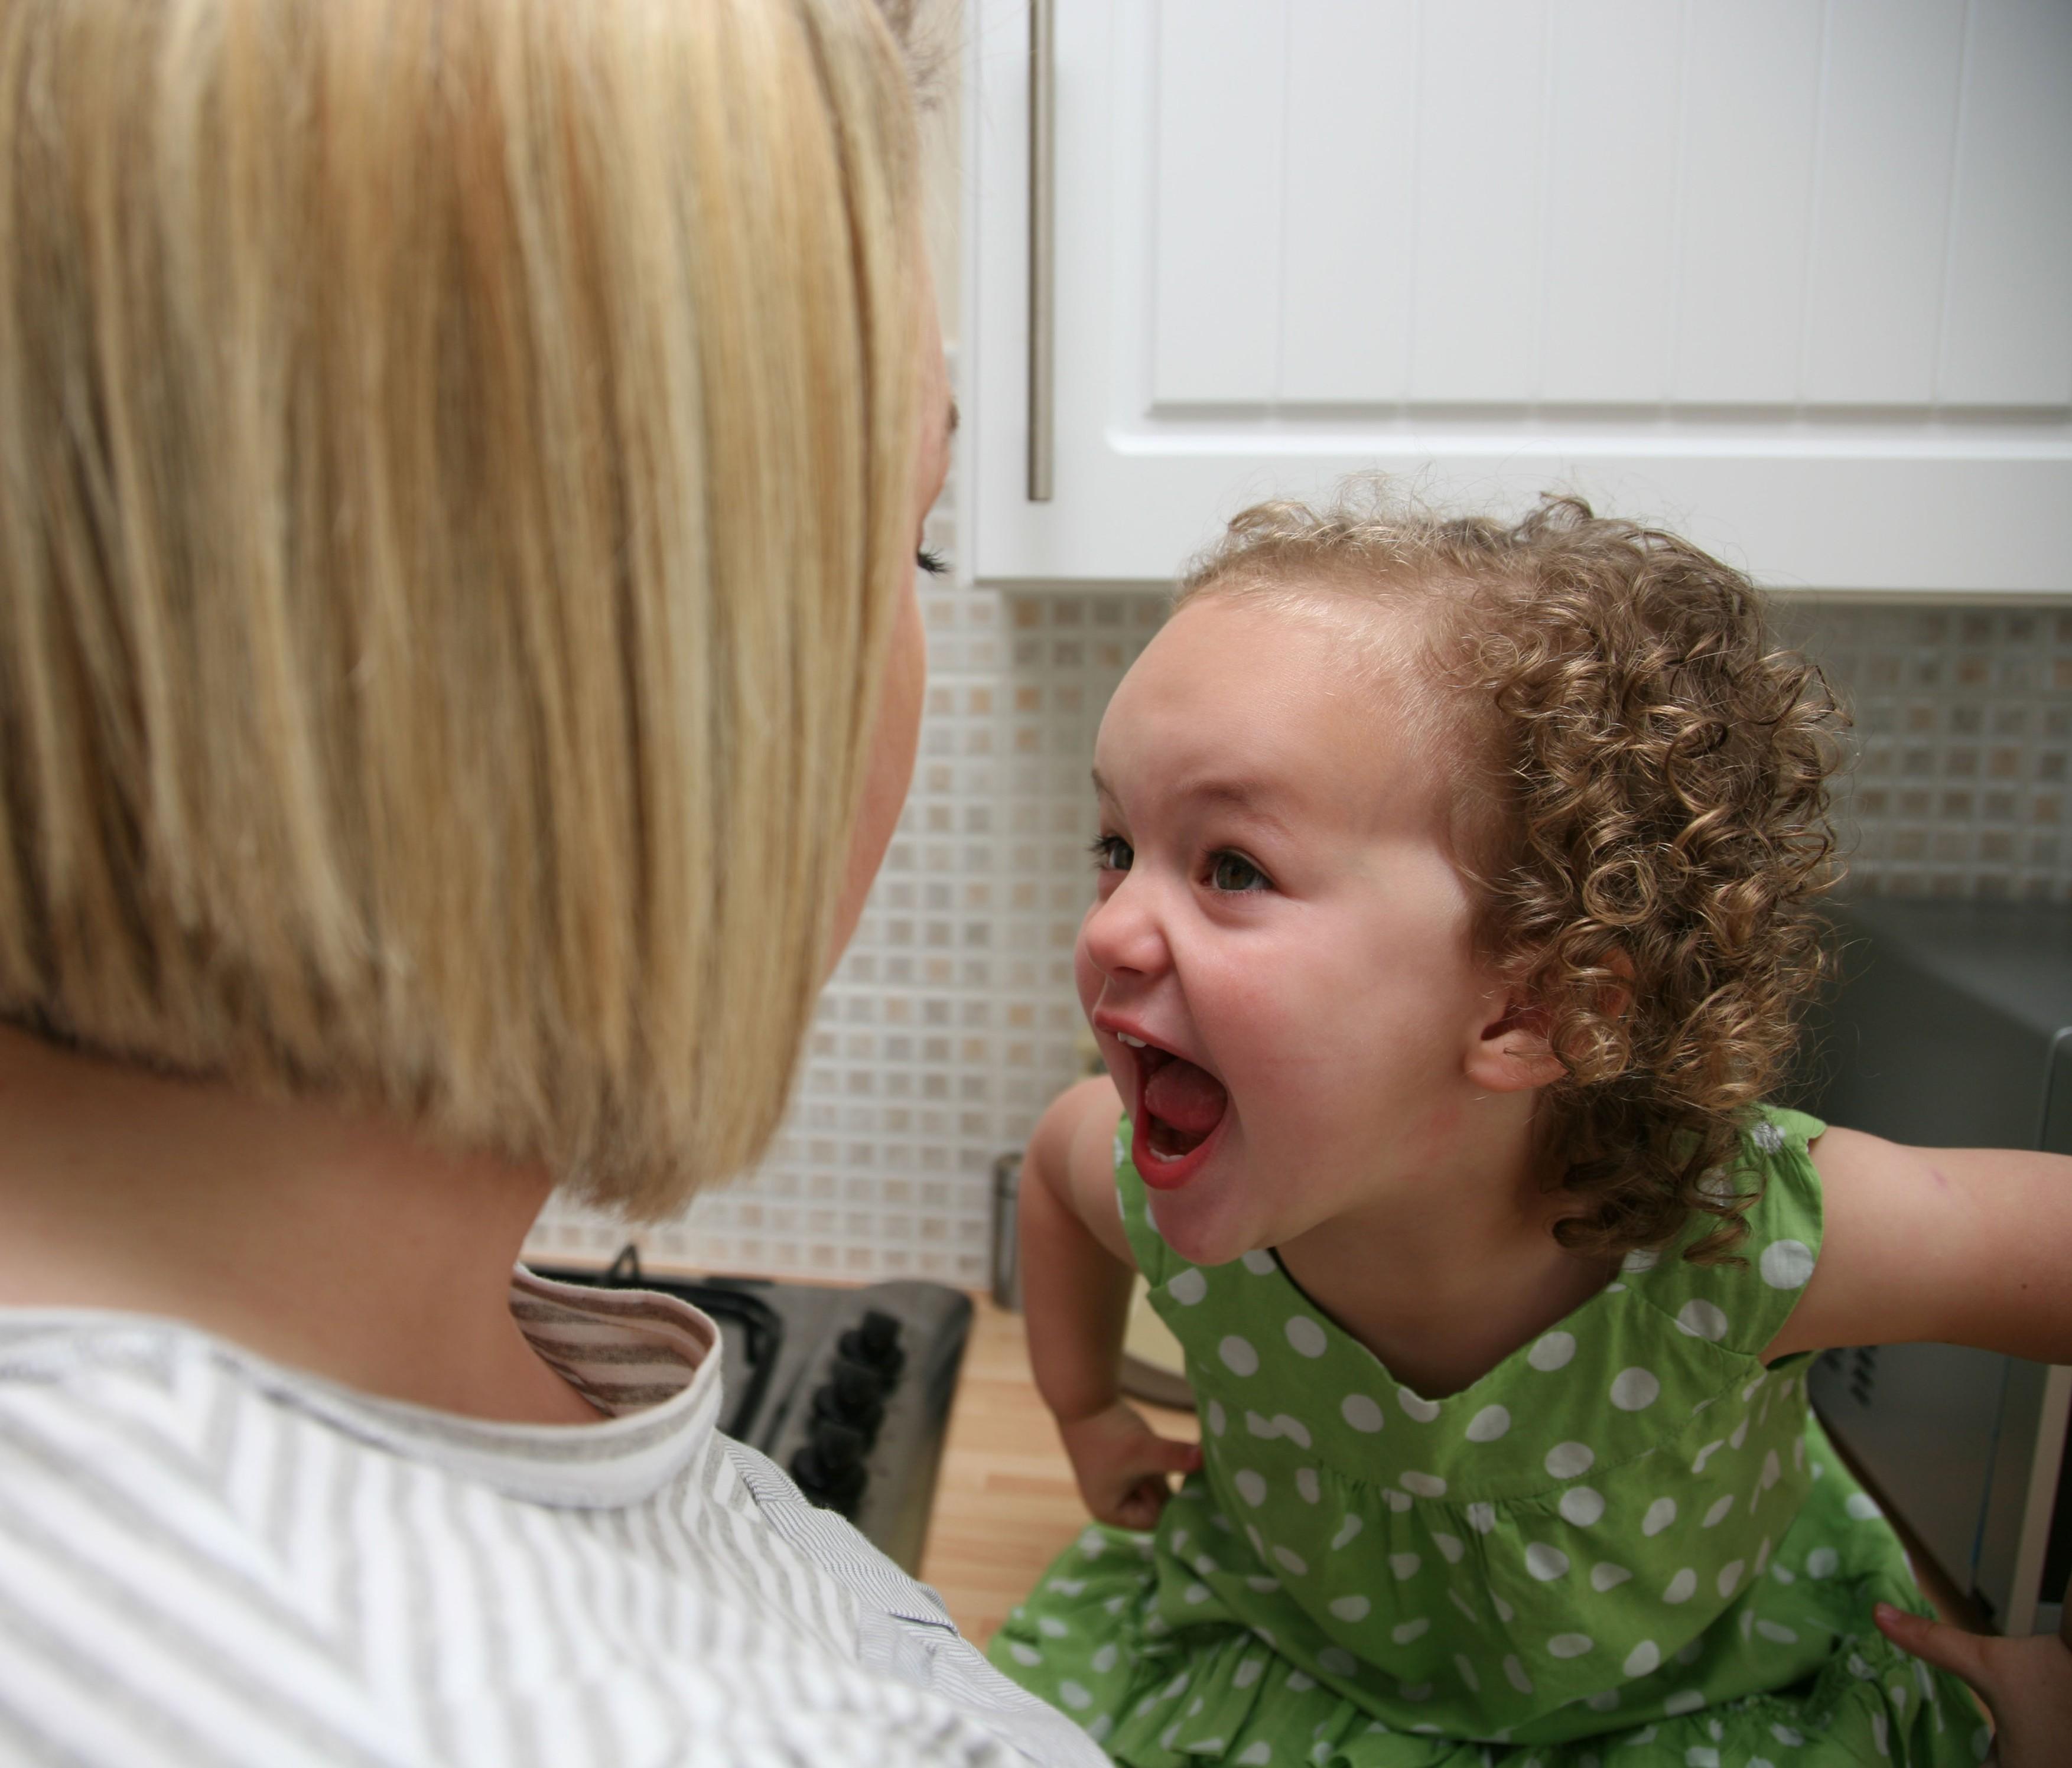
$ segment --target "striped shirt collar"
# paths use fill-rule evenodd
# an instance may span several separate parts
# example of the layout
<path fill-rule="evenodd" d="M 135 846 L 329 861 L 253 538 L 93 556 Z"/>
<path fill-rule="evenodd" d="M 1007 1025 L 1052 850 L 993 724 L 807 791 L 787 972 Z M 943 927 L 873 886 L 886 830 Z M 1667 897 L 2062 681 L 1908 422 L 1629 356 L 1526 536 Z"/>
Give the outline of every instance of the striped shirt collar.
<path fill-rule="evenodd" d="M 591 1425 L 559 1425 L 479 1420 L 372 1394 L 273 1362 L 179 1320 L 97 1309 L 0 1309 L 0 1380 L 59 1381 L 119 1375 L 124 1367 L 161 1369 L 173 1358 L 199 1353 L 278 1403 L 305 1412 L 360 1441 L 531 1502 L 587 1509 L 638 1504 L 692 1466 L 716 1437 L 722 1381 L 721 1335 L 709 1316 L 683 1301 L 648 1291 L 599 1289 L 550 1281 L 518 1267 L 509 1293 L 513 1314 L 539 1355 L 609 1416 Z"/>

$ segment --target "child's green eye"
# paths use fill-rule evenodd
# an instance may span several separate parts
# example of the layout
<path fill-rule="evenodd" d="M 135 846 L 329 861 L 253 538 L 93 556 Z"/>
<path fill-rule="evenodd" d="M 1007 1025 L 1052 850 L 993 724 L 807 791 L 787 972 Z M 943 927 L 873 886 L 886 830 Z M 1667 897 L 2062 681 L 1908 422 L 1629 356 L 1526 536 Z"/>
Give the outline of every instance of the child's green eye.
<path fill-rule="evenodd" d="M 1215 890 L 1235 894 L 1266 889 L 1270 882 L 1252 861 L 1235 853 L 1223 852 L 1211 857 L 1211 881 Z"/>
<path fill-rule="evenodd" d="M 1090 848 L 1098 870 L 1125 871 L 1129 870 L 1133 861 L 1133 851 L 1128 844 L 1120 837 L 1111 835 L 1104 835 L 1096 838 Z"/>

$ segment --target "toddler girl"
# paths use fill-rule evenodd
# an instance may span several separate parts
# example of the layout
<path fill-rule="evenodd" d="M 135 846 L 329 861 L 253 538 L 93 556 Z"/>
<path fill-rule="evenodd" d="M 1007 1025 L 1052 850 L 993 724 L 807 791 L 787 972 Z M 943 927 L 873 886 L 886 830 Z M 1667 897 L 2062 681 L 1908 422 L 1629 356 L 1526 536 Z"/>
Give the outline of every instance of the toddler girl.
<path fill-rule="evenodd" d="M 1253 509 L 1183 584 L 1174 614 L 1116 693 L 1096 748 L 1099 891 L 1077 944 L 1079 987 L 1110 1072 L 1058 1100 L 1034 1135 L 1022 1185 L 1026 1309 L 1035 1372 L 1097 1519 L 1001 1634 L 994 1661 L 1079 1719 L 1122 1762 L 1741 1768 L 1748 1763 L 1973 1762 L 1986 1735 L 1965 1688 L 1898 1651 L 1872 1623 L 1876 1603 L 1923 1610 L 1897 1540 L 1808 1412 L 1804 1367 L 1822 1347 L 1930 1338 L 2058 1361 L 2072 1358 L 2072 1162 L 2043 1155 L 1904 1149 L 1763 1104 L 1790 1050 L 1794 1011 L 1821 972 L 1814 901 L 1832 878 L 1824 786 L 1838 716 L 1815 671 L 1766 648 L 1759 599 L 1745 578 L 1679 540 L 1555 500 L 1517 526 L 1394 513 L 1377 496 L 1360 508 Z M 1116 1396 L 1117 1350 L 1132 1265 L 1184 1347 L 1204 1426 L 1201 1449 L 1160 1440 Z"/>

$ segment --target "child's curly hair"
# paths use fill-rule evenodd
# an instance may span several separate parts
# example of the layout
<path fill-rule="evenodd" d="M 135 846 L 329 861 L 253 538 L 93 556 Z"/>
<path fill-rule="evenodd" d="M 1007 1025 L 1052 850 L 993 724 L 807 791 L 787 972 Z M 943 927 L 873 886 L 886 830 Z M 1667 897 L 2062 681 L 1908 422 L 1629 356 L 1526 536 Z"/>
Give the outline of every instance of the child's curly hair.
<path fill-rule="evenodd" d="M 1747 578 L 1669 532 L 1596 515 L 1577 497 L 1549 496 L 1519 523 L 1433 515 L 1401 503 L 1379 479 L 1352 481 L 1333 508 L 1269 503 L 1244 511 L 1182 579 L 1174 606 L 1205 593 L 1314 602 L 1320 592 L 1409 611 L 1424 639 L 1419 673 L 1445 691 L 1429 709 L 1468 788 L 1457 802 L 1457 857 L 1480 896 L 1478 940 L 1523 997 L 1536 1003 L 1566 1075 L 1544 1096 L 1544 1141 L 1581 1209 L 1556 1229 L 1564 1246 L 1604 1256 L 1663 1244 L 1698 1214 L 1716 1220 L 1687 1253 L 1701 1263 L 1731 1258 L 1750 1201 L 1726 1181 L 1751 1108 L 1778 1083 L 1803 1007 L 1827 968 L 1815 903 L 1838 878 L 1826 787 L 1846 721 L 1816 665 L 1769 644 L 1762 598 Z"/>

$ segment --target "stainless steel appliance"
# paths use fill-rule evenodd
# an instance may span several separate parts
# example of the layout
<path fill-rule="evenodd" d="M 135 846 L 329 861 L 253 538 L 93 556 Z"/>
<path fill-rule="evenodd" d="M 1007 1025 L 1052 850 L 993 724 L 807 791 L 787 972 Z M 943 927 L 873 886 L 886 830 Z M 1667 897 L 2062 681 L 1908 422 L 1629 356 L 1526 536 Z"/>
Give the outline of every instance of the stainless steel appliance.
<path fill-rule="evenodd" d="M 2072 1155 L 2072 911 L 2055 906 L 1873 899 L 1852 905 L 1838 917 L 1844 981 L 1832 1003 L 1810 1026 L 1803 1096 L 1807 1108 L 1830 1121 L 1918 1145 L 2028 1147 Z M 1810 1394 L 1828 1428 L 1991 1624 L 2011 1634 L 2055 1631 L 2072 1559 L 2072 1463 L 2066 1454 L 2072 1370 L 1942 1345 L 1900 1345 L 1827 1351 L 1815 1362 Z"/>
<path fill-rule="evenodd" d="M 534 1266 L 539 1275 L 559 1281 L 656 1290 L 693 1303 L 716 1321 L 722 1334 L 726 1381 L 721 1428 L 783 1466 L 812 1502 L 846 1515 L 867 1537 L 910 1573 L 919 1573 L 951 1408 L 973 1312 L 968 1296 L 941 1285 L 907 1279 L 850 1289 L 730 1277 L 687 1278 L 644 1273 L 630 1246 L 607 1270 Z"/>

